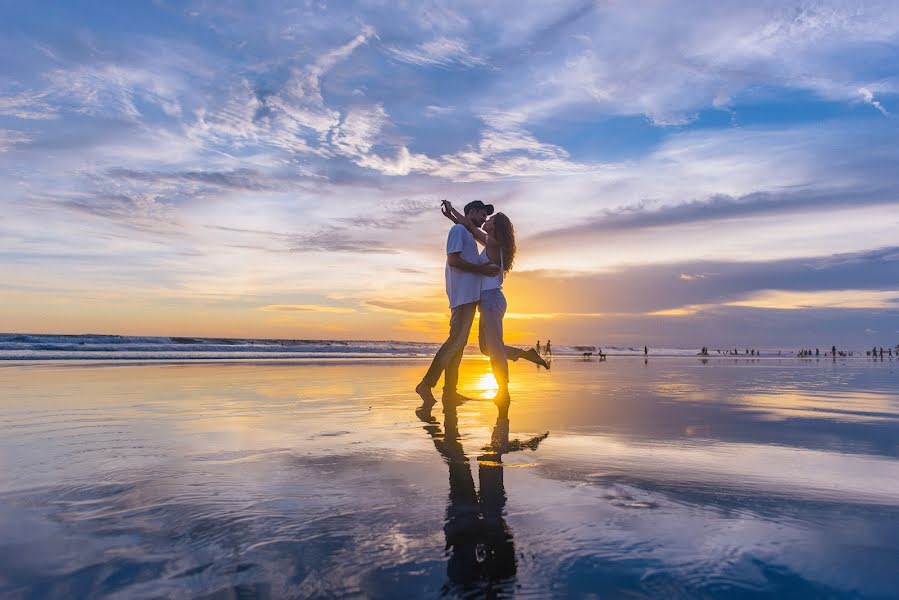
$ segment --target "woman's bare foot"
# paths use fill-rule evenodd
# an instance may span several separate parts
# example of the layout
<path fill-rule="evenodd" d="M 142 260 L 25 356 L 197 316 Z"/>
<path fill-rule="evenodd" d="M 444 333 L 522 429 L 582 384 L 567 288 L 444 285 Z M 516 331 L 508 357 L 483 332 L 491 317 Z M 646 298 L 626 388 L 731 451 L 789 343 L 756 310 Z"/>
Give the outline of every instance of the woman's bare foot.
<path fill-rule="evenodd" d="M 510 395 L 506 392 L 499 392 L 493 399 L 494 404 L 497 406 L 499 419 L 508 419 L 508 414 L 511 402 Z"/>
<path fill-rule="evenodd" d="M 532 348 L 523 353 L 520 357 L 543 367 L 548 370 L 550 369 L 550 365 L 537 353 L 536 349 Z"/>

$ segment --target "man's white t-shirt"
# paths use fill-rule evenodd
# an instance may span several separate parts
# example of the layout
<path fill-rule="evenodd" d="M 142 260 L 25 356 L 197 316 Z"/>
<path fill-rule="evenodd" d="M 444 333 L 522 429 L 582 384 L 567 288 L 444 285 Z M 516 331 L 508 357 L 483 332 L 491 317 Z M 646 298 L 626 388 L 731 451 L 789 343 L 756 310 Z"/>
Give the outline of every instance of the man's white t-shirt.
<path fill-rule="evenodd" d="M 445 270 L 446 288 L 450 309 L 461 305 L 479 301 L 480 297 L 482 276 L 478 274 L 451 267 L 447 264 Z M 480 262 L 476 241 L 469 231 L 461 224 L 456 224 L 449 231 L 447 242 L 447 254 L 460 253 L 461 258 L 469 263 L 476 264 Z"/>

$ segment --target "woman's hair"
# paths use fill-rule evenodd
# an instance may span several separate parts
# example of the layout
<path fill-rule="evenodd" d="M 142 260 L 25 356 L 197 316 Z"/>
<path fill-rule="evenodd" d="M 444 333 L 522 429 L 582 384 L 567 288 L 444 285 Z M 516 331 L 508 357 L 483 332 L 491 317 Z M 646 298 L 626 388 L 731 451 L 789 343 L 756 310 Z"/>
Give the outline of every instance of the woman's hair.
<path fill-rule="evenodd" d="M 517 249 L 516 245 L 514 228 L 508 217 L 503 213 L 498 213 L 493 217 L 494 227 L 494 236 L 502 249 L 503 257 L 503 267 L 505 271 L 510 271 L 513 265 Z"/>

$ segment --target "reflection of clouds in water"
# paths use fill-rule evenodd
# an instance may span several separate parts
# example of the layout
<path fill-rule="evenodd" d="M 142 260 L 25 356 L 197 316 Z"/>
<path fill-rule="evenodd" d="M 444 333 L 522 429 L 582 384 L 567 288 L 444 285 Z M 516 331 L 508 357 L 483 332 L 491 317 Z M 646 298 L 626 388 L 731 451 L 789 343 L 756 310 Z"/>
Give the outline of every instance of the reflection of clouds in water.
<path fill-rule="evenodd" d="M 437 596 L 447 579 L 445 512 L 449 499 L 448 466 L 411 412 L 418 403 L 412 388 L 428 364 L 424 360 L 374 363 L 9 367 L 3 373 L 15 396 L 0 396 L 7 422 L 0 440 L 5 492 L 0 498 L 0 579 L 30 591 L 40 583 L 57 596 L 107 592 L 111 581 L 133 595 L 193 595 L 266 586 L 271 595 Z M 481 513 L 482 472 L 498 474 L 504 502 L 486 506 L 495 531 L 514 535 L 516 594 L 621 596 L 624 590 L 656 597 L 719 595 L 740 591 L 770 596 L 891 595 L 898 584 L 892 563 L 899 529 L 895 418 L 847 419 L 833 411 L 769 421 L 771 411 L 818 402 L 864 413 L 891 413 L 889 368 L 860 363 L 840 366 L 710 361 L 705 367 L 692 359 L 612 359 L 606 363 L 557 360 L 550 372 L 513 364 L 512 434 L 496 425 L 497 408 L 489 401 L 468 402 L 458 408 L 459 466 L 468 470 Z M 487 360 L 463 362 L 461 389 L 477 397 L 479 383 L 491 377 Z M 502 453 L 531 436 L 550 429 L 554 433 L 534 452 Z"/>
<path fill-rule="evenodd" d="M 871 530 L 870 521 L 884 514 L 898 516 L 896 507 L 856 505 L 848 516 L 844 504 L 776 498 L 752 492 L 741 494 L 713 487 L 702 490 L 691 490 L 692 482 L 671 482 L 670 487 L 659 487 L 652 478 L 637 478 L 628 484 L 626 474 L 599 473 L 595 478 L 561 470 L 563 479 L 545 478 L 545 470 L 553 467 L 554 459 L 542 456 L 543 468 L 524 470 L 521 476 L 507 485 L 507 493 L 517 509 L 508 519 L 520 542 L 526 530 L 529 547 L 546 548 L 564 541 L 564 551 L 549 557 L 545 569 L 559 577 L 556 593 L 589 579 L 594 587 L 581 590 L 597 593 L 605 586 L 650 592 L 653 578 L 663 578 L 689 597 L 697 597 L 701 591 L 726 595 L 726 590 L 751 589 L 764 597 L 810 597 L 839 595 L 838 589 L 865 589 L 868 593 L 889 594 L 897 579 L 886 565 L 899 529 L 892 524 L 879 531 Z"/>
<path fill-rule="evenodd" d="M 895 394 L 875 392 L 853 392 L 849 402 L 845 393 L 830 391 L 815 392 L 798 390 L 790 393 L 777 393 L 773 392 L 748 394 L 741 397 L 739 401 L 749 409 L 763 411 L 765 419 L 782 420 L 799 417 L 830 419 L 840 421 L 874 421 L 881 420 L 895 423 L 899 417 L 896 412 L 899 401 Z"/>
<path fill-rule="evenodd" d="M 552 476 L 555 468 L 562 467 L 562 473 L 607 472 L 613 475 L 641 481 L 652 481 L 656 486 L 669 487 L 690 486 L 743 495 L 762 493 L 807 500 L 852 503 L 860 502 L 891 505 L 899 498 L 899 461 L 887 458 L 757 444 L 725 443 L 712 440 L 682 441 L 676 444 L 648 442 L 636 443 L 624 437 L 597 435 L 555 435 L 551 444 L 544 449 L 540 471 Z"/>

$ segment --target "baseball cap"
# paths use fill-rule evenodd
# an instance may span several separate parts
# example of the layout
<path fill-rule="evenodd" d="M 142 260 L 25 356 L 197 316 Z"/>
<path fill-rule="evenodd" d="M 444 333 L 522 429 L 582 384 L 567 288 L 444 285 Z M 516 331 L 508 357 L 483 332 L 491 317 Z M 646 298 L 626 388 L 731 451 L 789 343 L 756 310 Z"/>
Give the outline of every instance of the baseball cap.
<path fill-rule="evenodd" d="M 491 204 L 485 204 L 479 200 L 475 200 L 465 205 L 463 212 L 465 215 L 469 210 L 476 209 L 484 209 L 487 215 L 492 215 L 494 212 L 494 206 Z"/>

